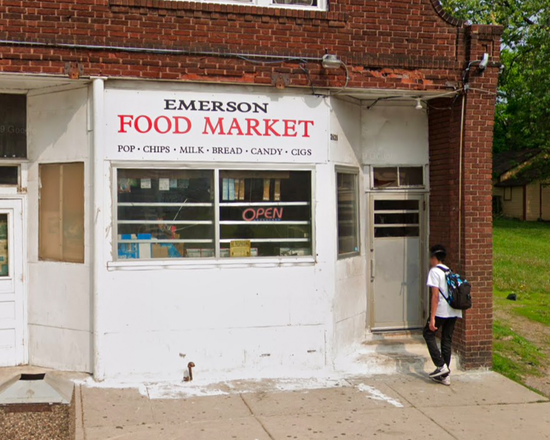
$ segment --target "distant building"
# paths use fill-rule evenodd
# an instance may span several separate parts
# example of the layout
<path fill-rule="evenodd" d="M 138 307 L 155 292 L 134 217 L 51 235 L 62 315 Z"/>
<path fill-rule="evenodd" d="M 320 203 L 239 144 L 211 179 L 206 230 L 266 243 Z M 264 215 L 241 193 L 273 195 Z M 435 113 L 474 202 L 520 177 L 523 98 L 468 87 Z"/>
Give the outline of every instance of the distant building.
<path fill-rule="evenodd" d="M 0 365 L 26 364 L 91 372 L 99 379 L 180 379 L 188 362 L 195 362 L 202 377 L 247 376 L 328 369 L 375 333 L 417 330 L 425 324 L 429 306 L 426 279 L 429 244 L 443 243 L 449 249 L 450 263 L 473 283 L 474 305 L 456 330 L 457 349 L 466 368 L 492 365 L 492 248 L 491 176 L 493 128 L 502 27 L 466 24 L 446 14 L 438 0 L 220 0 L 212 1 L 124 0 L 21 1 L 0 3 L 0 351 Z"/>
<path fill-rule="evenodd" d="M 495 215 L 527 221 L 550 221 L 550 162 L 548 153 L 535 149 L 519 151 L 512 151 L 498 154 L 494 156 L 493 175 L 494 173 L 493 210 Z"/>

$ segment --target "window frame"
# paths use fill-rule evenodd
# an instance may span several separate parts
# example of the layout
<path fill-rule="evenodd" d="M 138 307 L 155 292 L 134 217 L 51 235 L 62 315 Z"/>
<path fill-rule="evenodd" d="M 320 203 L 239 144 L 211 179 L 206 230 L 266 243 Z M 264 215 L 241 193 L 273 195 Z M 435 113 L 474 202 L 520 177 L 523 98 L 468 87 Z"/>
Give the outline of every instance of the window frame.
<path fill-rule="evenodd" d="M 71 161 L 69 162 L 46 162 L 38 164 L 39 182 L 38 224 L 38 261 L 43 262 L 50 262 L 68 264 L 87 264 L 86 245 L 86 230 L 87 226 L 86 217 L 87 208 L 86 203 L 86 163 L 82 161 Z M 70 165 L 82 165 L 82 191 L 83 211 L 82 224 L 83 228 L 82 235 L 82 259 L 66 259 L 63 255 L 60 259 L 46 257 L 42 256 L 42 243 L 43 239 L 42 234 L 42 205 L 43 201 L 42 194 L 43 190 L 42 177 L 42 167 L 47 166 L 55 166 L 62 167 Z M 63 205 L 61 201 L 60 207 L 60 211 L 63 212 Z"/>
<path fill-rule="evenodd" d="M 246 6 L 268 8 L 296 9 L 303 10 L 317 11 L 326 12 L 328 9 L 328 0 L 317 0 L 318 5 L 315 6 L 284 4 L 277 4 L 272 1 L 274 0 L 172 0 L 170 1 L 180 2 L 182 1 L 196 3 L 205 3 L 222 4 Z"/>
<path fill-rule="evenodd" d="M 293 166 L 289 164 L 280 165 L 276 164 L 270 167 L 247 164 L 230 164 L 208 163 L 187 164 L 183 165 L 170 163 L 132 163 L 113 163 L 111 167 L 111 178 L 113 183 L 111 188 L 112 204 L 112 260 L 107 266 L 174 266 L 204 264 L 225 264 L 249 262 L 259 264 L 264 264 L 273 261 L 278 263 L 307 262 L 316 262 L 316 228 L 315 215 L 316 171 L 314 166 Z M 214 243 L 214 257 L 194 257 L 165 259 L 118 259 L 118 195 L 117 186 L 119 169 L 168 170 L 200 170 L 213 172 Z M 311 221 L 311 255 L 303 256 L 267 256 L 235 257 L 231 258 L 221 257 L 220 228 L 220 190 L 219 185 L 220 171 L 254 171 L 258 172 L 267 171 L 301 171 L 310 173 L 311 185 L 310 203 Z"/>
<path fill-rule="evenodd" d="M 508 202 L 513 201 L 513 187 L 504 187 L 503 196 L 503 201 L 504 201 Z M 509 192 L 507 195 L 507 190 L 509 190 Z"/>
<path fill-rule="evenodd" d="M 428 175 L 426 165 L 412 164 L 393 164 L 389 165 L 385 164 L 386 165 L 374 165 L 370 166 L 370 189 L 373 191 L 391 191 L 389 192 L 401 191 L 428 190 L 428 181 L 427 183 Z M 391 187 L 379 187 L 375 186 L 375 169 L 379 168 L 395 168 L 397 173 L 397 186 Z M 410 185 L 404 186 L 400 185 L 400 168 L 418 168 L 422 170 L 423 183 L 420 185 Z"/>
<path fill-rule="evenodd" d="M 361 240 L 361 205 L 360 182 L 360 169 L 353 167 L 349 167 L 335 166 L 335 175 L 336 211 L 336 238 L 337 258 L 338 260 L 360 256 L 362 251 Z M 340 253 L 339 244 L 339 234 L 338 227 L 339 223 L 338 214 L 339 193 L 338 186 L 338 174 L 346 174 L 354 176 L 356 181 L 355 195 L 356 197 L 356 214 L 355 212 L 356 229 L 357 251 L 342 253 Z"/>

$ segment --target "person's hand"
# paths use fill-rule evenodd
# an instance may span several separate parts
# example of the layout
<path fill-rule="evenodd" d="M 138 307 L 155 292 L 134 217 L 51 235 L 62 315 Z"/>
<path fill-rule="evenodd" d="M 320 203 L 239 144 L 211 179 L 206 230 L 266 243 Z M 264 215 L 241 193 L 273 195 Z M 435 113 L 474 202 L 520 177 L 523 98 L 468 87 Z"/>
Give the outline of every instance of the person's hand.
<path fill-rule="evenodd" d="M 435 332 L 439 329 L 435 326 L 435 319 L 431 319 L 429 323 L 429 327 L 430 331 Z"/>

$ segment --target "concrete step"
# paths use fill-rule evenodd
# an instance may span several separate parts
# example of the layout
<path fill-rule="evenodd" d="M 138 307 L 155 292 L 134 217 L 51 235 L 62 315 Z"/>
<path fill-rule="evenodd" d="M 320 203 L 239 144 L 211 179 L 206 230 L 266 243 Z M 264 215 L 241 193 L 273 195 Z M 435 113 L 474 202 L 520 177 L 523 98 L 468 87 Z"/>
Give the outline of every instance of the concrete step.
<path fill-rule="evenodd" d="M 422 335 L 418 333 L 398 334 L 371 334 L 369 339 L 363 342 L 353 356 L 342 360 L 335 365 L 338 370 L 352 370 L 362 374 L 398 374 L 415 373 L 424 375 L 432 372 L 435 368 L 430 357 Z M 458 371 L 459 367 L 458 356 L 452 355 L 451 370 Z"/>

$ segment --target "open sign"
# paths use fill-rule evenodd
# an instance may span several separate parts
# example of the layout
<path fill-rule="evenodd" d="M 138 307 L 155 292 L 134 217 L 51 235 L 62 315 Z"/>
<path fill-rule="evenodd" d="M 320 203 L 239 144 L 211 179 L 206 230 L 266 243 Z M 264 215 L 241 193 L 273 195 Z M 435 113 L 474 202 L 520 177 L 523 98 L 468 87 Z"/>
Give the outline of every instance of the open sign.
<path fill-rule="evenodd" d="M 267 208 L 259 207 L 257 208 L 249 208 L 244 211 L 242 216 L 243 220 L 248 221 L 274 221 L 281 220 L 283 216 L 283 208 L 273 208 L 271 207 Z"/>

